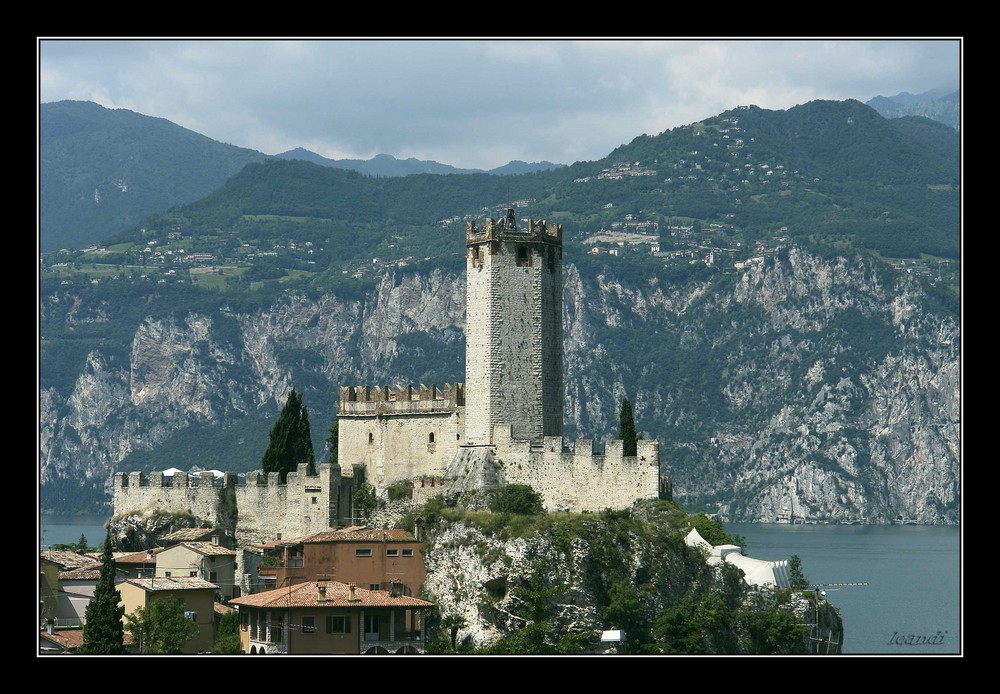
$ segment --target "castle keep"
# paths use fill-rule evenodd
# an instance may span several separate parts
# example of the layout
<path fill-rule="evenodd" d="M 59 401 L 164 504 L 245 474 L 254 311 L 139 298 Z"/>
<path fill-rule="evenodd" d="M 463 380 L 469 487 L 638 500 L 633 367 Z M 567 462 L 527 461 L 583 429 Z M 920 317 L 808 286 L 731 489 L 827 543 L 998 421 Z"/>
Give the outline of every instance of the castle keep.
<path fill-rule="evenodd" d="M 624 456 L 621 441 L 606 441 L 603 454 L 595 451 L 592 440 L 579 440 L 570 445 L 563 440 L 562 227 L 528 219 L 525 229 L 520 229 L 512 208 L 502 220 L 487 219 L 480 229 L 474 221 L 466 225 L 466 383 L 397 388 L 342 387 L 340 391 L 338 460 L 344 465 L 365 465 L 368 480 L 380 488 L 402 481 L 413 481 L 415 499 L 511 483 L 529 484 L 538 491 L 549 509 L 594 510 L 627 508 L 638 498 L 655 498 L 670 487 L 659 475 L 659 447 L 657 441 L 639 441 L 636 457 Z"/>
<path fill-rule="evenodd" d="M 487 220 L 482 229 L 477 229 L 475 222 L 468 223 L 466 231 L 466 280 L 467 284 L 466 333 L 466 378 L 468 401 L 465 444 L 486 445 L 493 443 L 493 426 L 509 424 L 515 437 L 540 443 L 543 436 L 561 436 L 563 424 L 562 225 L 549 229 L 544 222 L 529 221 L 527 232 L 518 230 L 513 210 L 508 210 L 506 218 L 498 221 Z"/>
<path fill-rule="evenodd" d="M 522 230 L 511 208 L 501 220 L 487 219 L 481 228 L 473 221 L 466 226 L 466 379 L 464 383 L 394 387 L 342 386 L 339 391 L 338 424 L 339 428 L 338 465 L 320 465 L 316 475 L 308 475 L 304 464 L 282 484 L 278 474 L 249 473 L 240 485 L 234 473 L 226 473 L 218 484 L 208 472 L 193 480 L 181 472 L 168 481 L 162 474 L 118 473 L 114 479 L 115 514 L 156 509 L 184 509 L 222 526 L 234 523 L 240 542 L 261 542 L 319 532 L 350 520 L 355 482 L 361 475 L 380 490 L 400 481 L 413 483 L 414 500 L 513 483 L 528 484 L 541 494 L 549 510 L 595 511 L 627 508 L 637 499 L 669 495 L 669 481 L 659 475 L 659 442 L 639 440 L 637 456 L 625 456 L 621 440 L 606 441 L 603 453 L 595 451 L 592 440 L 563 441 L 562 226 L 529 219 Z M 357 474 L 342 474 L 341 465 Z"/>

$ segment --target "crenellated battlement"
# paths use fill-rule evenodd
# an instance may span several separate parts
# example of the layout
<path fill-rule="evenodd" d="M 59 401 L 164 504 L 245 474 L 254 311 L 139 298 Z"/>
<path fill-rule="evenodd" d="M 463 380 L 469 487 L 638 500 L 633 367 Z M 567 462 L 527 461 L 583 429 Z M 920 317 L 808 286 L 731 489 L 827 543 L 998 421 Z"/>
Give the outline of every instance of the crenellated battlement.
<path fill-rule="evenodd" d="M 237 473 L 233 472 L 224 473 L 221 477 L 216 477 L 213 472 L 208 471 L 192 474 L 185 472 L 176 472 L 172 476 L 159 471 L 148 473 L 134 471 L 114 473 L 115 489 L 123 489 L 144 487 L 165 488 L 193 488 L 216 489 L 235 487 L 239 482 Z"/>
<path fill-rule="evenodd" d="M 403 414 L 441 412 L 453 412 L 459 407 L 465 405 L 465 388 L 463 383 L 450 384 L 446 382 L 442 387 L 421 384 L 417 389 L 411 385 L 391 387 L 387 386 L 341 386 L 339 392 L 339 415 L 354 415 Z"/>
<path fill-rule="evenodd" d="M 527 231 L 518 228 L 514 209 L 508 209 L 505 218 L 498 219 L 488 218 L 482 227 L 478 227 L 475 220 L 466 223 L 466 240 L 468 246 L 481 244 L 485 242 L 506 241 L 544 243 L 558 245 L 562 245 L 562 223 L 556 223 L 550 227 L 545 220 L 534 220 L 529 218 Z"/>
<path fill-rule="evenodd" d="M 139 472 L 114 474 L 114 514 L 147 513 L 156 510 L 186 511 L 203 520 L 223 528 L 232 525 L 238 540 L 244 544 L 272 540 L 277 533 L 290 537 L 323 530 L 350 519 L 355 481 L 353 474 L 344 474 L 340 465 L 321 464 L 312 475 L 307 464 L 301 464 L 281 482 L 280 473 L 250 472 L 241 480 L 237 472 L 227 472 L 217 478 L 211 471 L 193 475 L 178 471 L 171 475 L 160 472 L 145 473 Z"/>
<path fill-rule="evenodd" d="M 604 453 L 595 452 L 593 439 L 577 439 L 571 448 L 561 436 L 545 436 L 541 445 L 514 438 L 510 425 L 494 426 L 493 440 L 496 458 L 508 483 L 528 484 L 541 494 L 549 509 L 564 509 L 598 511 L 608 507 L 627 508 L 638 498 L 664 498 L 664 491 L 669 489 L 669 482 L 661 479 L 659 468 L 659 442 L 655 440 L 641 440 L 637 442 L 637 455 L 624 456 L 623 440 L 604 440 Z"/>

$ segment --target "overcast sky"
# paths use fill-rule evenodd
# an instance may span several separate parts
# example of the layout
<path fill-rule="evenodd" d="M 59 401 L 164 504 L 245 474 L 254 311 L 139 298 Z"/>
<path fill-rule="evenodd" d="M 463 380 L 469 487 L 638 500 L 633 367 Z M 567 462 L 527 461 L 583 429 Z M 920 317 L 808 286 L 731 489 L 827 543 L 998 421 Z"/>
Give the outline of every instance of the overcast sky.
<path fill-rule="evenodd" d="M 738 105 L 755 104 L 766 109 L 784 109 L 816 99 L 869 101 L 872 97 L 960 88 L 962 42 L 958 38 L 923 40 L 500 40 L 72 40 L 38 38 L 39 102 L 85 100 L 165 119 L 219 141 L 273 155 L 300 146 L 330 158 L 369 158 L 379 153 L 433 160 L 459 167 L 490 169 L 514 159 L 563 163 L 598 159 L 643 133 L 652 135 L 716 115 Z"/>

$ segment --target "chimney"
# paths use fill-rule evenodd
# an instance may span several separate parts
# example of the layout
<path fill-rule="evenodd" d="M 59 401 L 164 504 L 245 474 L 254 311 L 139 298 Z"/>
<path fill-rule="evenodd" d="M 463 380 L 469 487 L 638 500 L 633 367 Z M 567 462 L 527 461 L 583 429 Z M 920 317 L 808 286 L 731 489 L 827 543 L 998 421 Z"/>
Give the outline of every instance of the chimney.
<path fill-rule="evenodd" d="M 352 583 L 349 586 L 349 601 L 354 602 L 358 601 L 356 590 L 356 584 Z"/>
<path fill-rule="evenodd" d="M 212 544 L 218 546 L 220 542 L 220 539 L 218 534 L 214 534 L 216 535 L 212 535 Z"/>
<path fill-rule="evenodd" d="M 54 635 L 55 631 L 55 623 L 54 619 L 47 619 L 46 628 L 48 635 Z"/>
<path fill-rule="evenodd" d="M 318 594 L 318 602 L 327 602 L 326 590 L 327 590 L 326 584 L 317 584 Z"/>
<path fill-rule="evenodd" d="M 146 552 L 146 559 L 152 559 L 154 555 L 153 554 L 153 550 L 151 549 L 147 549 Z"/>

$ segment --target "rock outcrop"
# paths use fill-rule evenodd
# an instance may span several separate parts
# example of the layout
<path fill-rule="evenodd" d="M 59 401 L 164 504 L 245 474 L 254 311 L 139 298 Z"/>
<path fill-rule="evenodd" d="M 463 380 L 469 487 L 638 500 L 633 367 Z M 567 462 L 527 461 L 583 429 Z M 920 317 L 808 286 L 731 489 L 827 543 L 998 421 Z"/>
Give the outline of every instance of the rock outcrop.
<path fill-rule="evenodd" d="M 565 438 L 615 438 L 621 397 L 632 401 L 639 435 L 660 440 L 661 473 L 673 476 L 674 498 L 693 510 L 709 507 L 731 521 L 816 520 L 820 521 L 953 523 L 959 519 L 961 338 L 957 316 L 935 306 L 915 278 L 864 258 L 825 258 L 794 248 L 742 271 L 682 277 L 625 262 L 566 264 L 564 276 Z M 309 409 L 317 452 L 335 412 L 339 384 L 451 383 L 464 380 L 464 276 L 438 270 L 428 274 L 391 272 L 364 295 L 288 293 L 258 308 L 214 308 L 145 315 L 124 346 L 110 340 L 90 351 L 78 373 L 39 390 L 41 507 L 47 511 L 90 510 L 107 499 L 111 473 L 119 469 L 256 469 L 266 446 L 266 433 L 292 386 L 300 390 Z M 65 294 L 41 297 L 42 314 L 60 302 L 74 302 L 64 318 L 75 327 L 112 320 L 116 309 Z"/>

